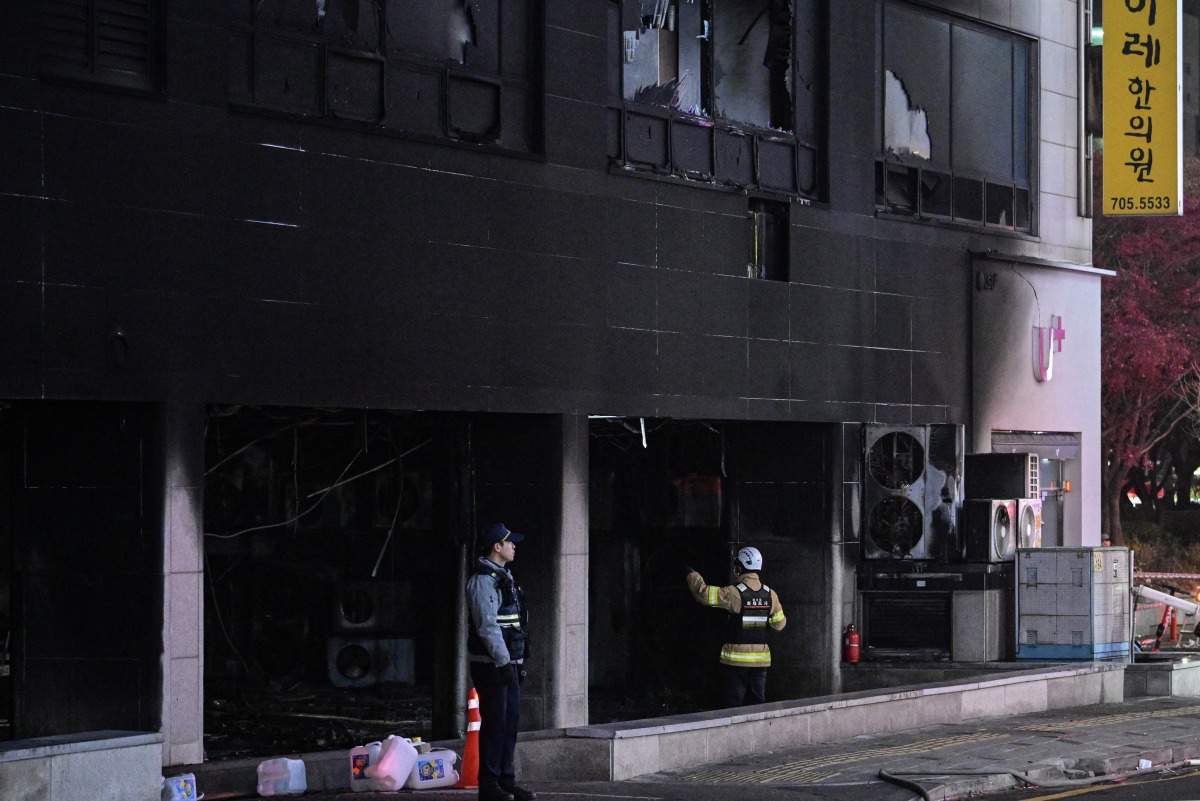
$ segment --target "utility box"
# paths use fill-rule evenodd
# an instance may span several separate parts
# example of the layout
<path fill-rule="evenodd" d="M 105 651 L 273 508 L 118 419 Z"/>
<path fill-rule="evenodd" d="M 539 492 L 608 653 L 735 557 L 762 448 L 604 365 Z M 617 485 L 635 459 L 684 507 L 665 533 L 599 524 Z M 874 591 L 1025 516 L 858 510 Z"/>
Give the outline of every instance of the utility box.
<path fill-rule="evenodd" d="M 1130 658 L 1132 558 L 1129 549 L 1122 547 L 1057 547 L 1049 548 L 1019 549 L 1017 553 L 1016 632 L 1016 659 L 1021 660 L 1065 661 L 1078 660 L 1128 662 Z"/>
<path fill-rule="evenodd" d="M 977 662 L 1006 661 L 1012 658 L 1012 624 L 1013 592 L 1011 588 L 954 592 L 952 599 L 952 659 L 956 662 Z"/>

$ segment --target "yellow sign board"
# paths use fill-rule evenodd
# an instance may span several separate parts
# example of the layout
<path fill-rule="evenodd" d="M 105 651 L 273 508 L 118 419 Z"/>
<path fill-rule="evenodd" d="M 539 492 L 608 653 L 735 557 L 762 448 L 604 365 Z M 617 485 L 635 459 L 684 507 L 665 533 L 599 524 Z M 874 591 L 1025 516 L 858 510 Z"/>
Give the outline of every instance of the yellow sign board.
<path fill-rule="evenodd" d="M 1108 215 L 1179 215 L 1183 214 L 1182 101 L 1182 0 L 1103 0 L 1104 47 L 1103 52 L 1103 206 L 1101 212 Z"/>

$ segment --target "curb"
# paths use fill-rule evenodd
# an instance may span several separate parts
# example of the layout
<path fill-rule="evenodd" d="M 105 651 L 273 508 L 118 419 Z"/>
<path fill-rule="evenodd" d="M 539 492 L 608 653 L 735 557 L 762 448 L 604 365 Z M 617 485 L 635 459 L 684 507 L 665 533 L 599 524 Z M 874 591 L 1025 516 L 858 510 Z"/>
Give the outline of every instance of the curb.
<path fill-rule="evenodd" d="M 1147 750 L 1102 760 L 1088 759 L 1078 760 L 1054 759 L 1023 772 L 1011 770 L 991 772 L 981 771 L 968 777 L 957 778 L 938 783 L 927 789 L 930 801 L 951 801 L 973 795 L 996 792 L 1017 788 L 1020 783 L 1030 784 L 1018 777 L 1018 773 L 1033 779 L 1035 783 L 1045 782 L 1047 787 L 1084 786 L 1140 774 L 1157 772 L 1185 765 L 1200 752 L 1200 744 Z M 925 776 L 935 779 L 948 774 L 930 773 Z M 1145 759 L 1152 764 L 1146 768 L 1137 767 Z M 899 774 L 910 777 L 918 774 Z"/>

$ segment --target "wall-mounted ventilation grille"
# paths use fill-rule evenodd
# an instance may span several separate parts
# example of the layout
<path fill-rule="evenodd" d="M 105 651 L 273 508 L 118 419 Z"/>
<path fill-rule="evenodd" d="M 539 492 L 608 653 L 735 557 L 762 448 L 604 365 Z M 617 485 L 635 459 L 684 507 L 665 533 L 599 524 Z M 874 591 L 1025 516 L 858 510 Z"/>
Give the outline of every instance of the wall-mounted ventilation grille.
<path fill-rule="evenodd" d="M 157 89 L 158 45 L 159 45 L 157 4 L 152 0 L 44 0 L 42 6 L 40 43 L 41 67 L 43 74 L 82 79 L 138 89 Z"/>

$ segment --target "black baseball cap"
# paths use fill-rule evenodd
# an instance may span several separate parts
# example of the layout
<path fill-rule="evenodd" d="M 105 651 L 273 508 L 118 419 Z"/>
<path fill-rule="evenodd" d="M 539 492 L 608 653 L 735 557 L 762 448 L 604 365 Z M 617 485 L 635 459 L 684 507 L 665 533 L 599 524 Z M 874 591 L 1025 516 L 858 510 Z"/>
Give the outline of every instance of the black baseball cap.
<path fill-rule="evenodd" d="M 502 523 L 493 523 L 484 533 L 483 538 L 484 544 L 493 545 L 504 542 L 511 542 L 516 543 L 524 540 L 524 535 L 514 532 L 509 529 Z"/>

